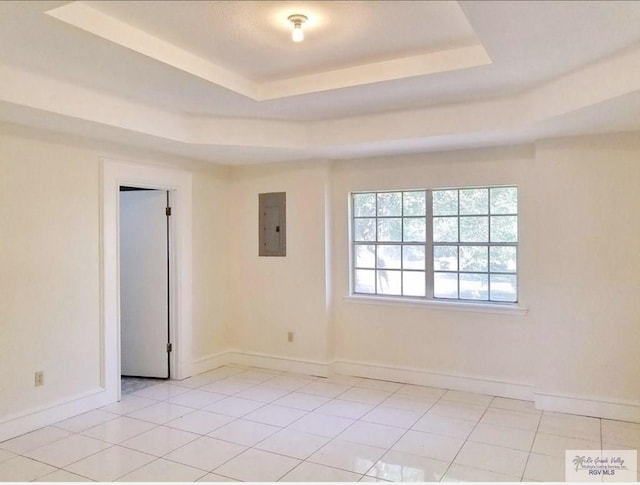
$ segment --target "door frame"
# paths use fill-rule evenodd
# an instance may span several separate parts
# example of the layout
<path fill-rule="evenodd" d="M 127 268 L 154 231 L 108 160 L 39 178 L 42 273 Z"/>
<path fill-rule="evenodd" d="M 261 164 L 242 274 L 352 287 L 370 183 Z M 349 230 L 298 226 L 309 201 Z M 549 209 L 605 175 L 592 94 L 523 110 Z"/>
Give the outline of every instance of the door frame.
<path fill-rule="evenodd" d="M 192 298 L 192 177 L 189 172 L 109 159 L 101 159 L 102 171 L 101 257 L 102 261 L 101 296 L 101 385 L 107 393 L 110 402 L 119 401 L 121 396 L 120 381 L 121 366 L 120 353 L 119 224 L 119 186 L 129 186 L 165 190 L 170 192 L 172 212 L 169 228 L 170 248 L 170 332 L 172 336 L 173 350 L 170 355 L 171 379 L 184 379 L 191 374 Z"/>

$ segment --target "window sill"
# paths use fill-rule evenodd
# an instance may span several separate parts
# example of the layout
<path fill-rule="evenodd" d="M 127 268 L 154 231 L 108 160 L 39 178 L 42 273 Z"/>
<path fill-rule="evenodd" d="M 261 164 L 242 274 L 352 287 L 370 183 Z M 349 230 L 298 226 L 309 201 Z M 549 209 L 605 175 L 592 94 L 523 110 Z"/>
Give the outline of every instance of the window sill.
<path fill-rule="evenodd" d="M 529 309 L 515 304 L 483 303 L 464 302 L 458 301 L 439 301 L 419 299 L 386 297 L 382 296 L 348 295 L 343 298 L 345 302 L 353 304 L 362 304 L 392 306 L 404 306 L 429 308 L 434 310 L 449 311 L 455 311 L 479 313 L 519 315 L 526 315 Z"/>

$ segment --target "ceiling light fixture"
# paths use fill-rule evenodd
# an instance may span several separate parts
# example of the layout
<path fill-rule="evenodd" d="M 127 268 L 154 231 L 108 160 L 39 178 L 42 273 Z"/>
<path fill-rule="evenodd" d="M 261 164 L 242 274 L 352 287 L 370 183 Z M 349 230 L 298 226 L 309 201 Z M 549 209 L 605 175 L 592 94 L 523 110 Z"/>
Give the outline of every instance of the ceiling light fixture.
<path fill-rule="evenodd" d="M 302 24 L 303 24 L 308 20 L 307 16 L 300 14 L 289 15 L 288 20 L 293 24 L 292 39 L 295 42 L 300 42 L 304 40 L 304 33 L 302 28 Z"/>

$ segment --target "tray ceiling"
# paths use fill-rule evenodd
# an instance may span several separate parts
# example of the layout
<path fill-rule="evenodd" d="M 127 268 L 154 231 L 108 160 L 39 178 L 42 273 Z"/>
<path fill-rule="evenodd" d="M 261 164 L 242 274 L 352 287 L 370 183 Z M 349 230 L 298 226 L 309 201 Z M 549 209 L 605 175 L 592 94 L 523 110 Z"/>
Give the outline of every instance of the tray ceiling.
<path fill-rule="evenodd" d="M 222 163 L 237 163 L 411 152 L 502 143 L 521 143 L 545 136 L 640 129 L 640 113 L 634 113 L 640 85 L 640 2 L 509 2 L 411 2 L 271 2 L 152 2 L 30 2 L 0 2 L 0 120 L 120 141 Z M 300 12 L 310 17 L 305 42 L 293 44 L 286 16 Z"/>

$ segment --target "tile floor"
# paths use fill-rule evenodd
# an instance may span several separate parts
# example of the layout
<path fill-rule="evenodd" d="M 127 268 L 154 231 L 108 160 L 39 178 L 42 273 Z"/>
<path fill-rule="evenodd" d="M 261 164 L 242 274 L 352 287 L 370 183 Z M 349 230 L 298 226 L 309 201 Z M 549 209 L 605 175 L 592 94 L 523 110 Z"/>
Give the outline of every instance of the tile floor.
<path fill-rule="evenodd" d="M 182 381 L 160 383 L 123 396 L 122 401 L 0 443 L 0 480 L 5 481 L 278 481 L 348 481 L 564 481 L 564 449 L 640 449 L 640 424 L 539 411 L 529 402 L 469 393 L 349 377 L 325 379 L 229 365 Z"/>

